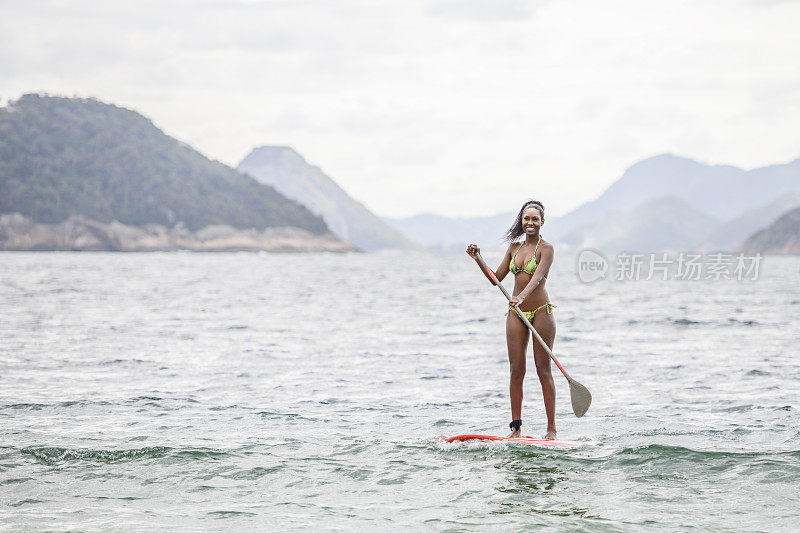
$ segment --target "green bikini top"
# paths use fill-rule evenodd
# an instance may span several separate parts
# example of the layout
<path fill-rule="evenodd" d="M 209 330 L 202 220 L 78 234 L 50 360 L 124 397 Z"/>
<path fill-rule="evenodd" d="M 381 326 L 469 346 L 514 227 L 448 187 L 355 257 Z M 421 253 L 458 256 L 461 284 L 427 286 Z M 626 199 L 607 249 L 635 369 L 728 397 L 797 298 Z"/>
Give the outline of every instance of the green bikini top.
<path fill-rule="evenodd" d="M 524 244 L 524 242 L 520 244 L 520 245 L 514 255 L 510 260 L 509 269 L 512 273 L 516 274 L 523 271 L 528 274 L 533 275 L 538 265 L 536 259 L 536 252 L 541 241 L 541 236 L 539 236 L 533 255 L 527 264 L 521 269 L 516 266 L 515 262 L 515 258 L 518 252 Z"/>

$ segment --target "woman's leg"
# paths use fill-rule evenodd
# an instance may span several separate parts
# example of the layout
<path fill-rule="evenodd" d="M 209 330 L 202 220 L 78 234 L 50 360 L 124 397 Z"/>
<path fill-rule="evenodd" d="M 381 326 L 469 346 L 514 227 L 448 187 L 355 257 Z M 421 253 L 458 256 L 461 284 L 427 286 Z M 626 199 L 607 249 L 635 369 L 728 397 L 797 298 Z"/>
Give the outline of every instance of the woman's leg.
<path fill-rule="evenodd" d="M 533 343 L 534 359 L 538 376 L 541 384 L 547 420 L 547 428 L 546 439 L 556 439 L 555 410 L 555 402 L 556 398 L 554 381 L 551 372 L 550 358 L 539 342 L 534 339 Z M 552 351 L 556 330 L 556 324 L 553 316 L 547 313 L 545 308 L 535 314 L 533 324 L 536 330 Z"/>
<path fill-rule="evenodd" d="M 522 419 L 521 412 L 523 394 L 523 383 L 526 370 L 526 353 L 528 341 L 530 334 L 526 326 L 512 310 L 508 315 L 506 325 L 506 332 L 508 353 L 510 368 L 510 382 L 509 386 L 512 420 Z M 521 431 L 517 429 L 512 431 L 511 437 L 520 436 Z"/>

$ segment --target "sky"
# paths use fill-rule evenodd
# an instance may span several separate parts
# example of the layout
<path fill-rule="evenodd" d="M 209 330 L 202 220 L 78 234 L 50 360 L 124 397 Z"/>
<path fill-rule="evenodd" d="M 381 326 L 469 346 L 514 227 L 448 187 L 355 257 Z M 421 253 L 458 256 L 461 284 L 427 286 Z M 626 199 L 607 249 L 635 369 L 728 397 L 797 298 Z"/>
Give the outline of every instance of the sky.
<path fill-rule="evenodd" d="M 402 217 L 427 212 L 459 217 L 484 216 L 515 210 L 527 198 L 541 199 L 551 215 L 560 215 L 597 196 L 637 160 L 667 152 L 703 161 L 752 168 L 800 158 L 800 1 L 788 0 L 629 0 L 412 0 L 390 1 L 231 0 L 85 1 L 0 0 L 0 100 L 5 103 L 29 92 L 90 97 L 139 111 L 168 133 L 213 158 L 235 167 L 256 145 L 290 145 L 379 216 Z"/>

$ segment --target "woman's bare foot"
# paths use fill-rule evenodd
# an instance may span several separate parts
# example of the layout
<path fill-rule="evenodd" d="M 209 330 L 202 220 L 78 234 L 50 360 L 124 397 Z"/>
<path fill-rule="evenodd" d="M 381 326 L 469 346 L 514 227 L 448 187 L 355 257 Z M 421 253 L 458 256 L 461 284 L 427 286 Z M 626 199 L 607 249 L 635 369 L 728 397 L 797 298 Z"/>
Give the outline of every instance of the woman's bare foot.
<path fill-rule="evenodd" d="M 543 438 L 543 440 L 556 440 L 556 430 L 554 429 L 549 429 Z"/>
<path fill-rule="evenodd" d="M 519 429 L 515 429 L 509 434 L 507 438 L 519 438 L 521 435 L 521 430 Z"/>

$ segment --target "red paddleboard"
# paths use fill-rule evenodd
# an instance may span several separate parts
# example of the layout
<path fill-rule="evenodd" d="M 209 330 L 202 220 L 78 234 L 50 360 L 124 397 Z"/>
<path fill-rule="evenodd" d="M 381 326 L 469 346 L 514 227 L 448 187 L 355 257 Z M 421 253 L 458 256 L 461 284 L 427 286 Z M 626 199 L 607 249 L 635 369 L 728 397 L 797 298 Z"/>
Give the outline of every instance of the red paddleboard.
<path fill-rule="evenodd" d="M 458 441 L 505 441 L 539 446 L 561 448 L 570 448 L 587 444 L 582 442 L 566 441 L 538 439 L 528 436 L 513 438 L 488 435 L 472 434 L 466 434 L 443 438 L 446 442 L 450 443 Z"/>

